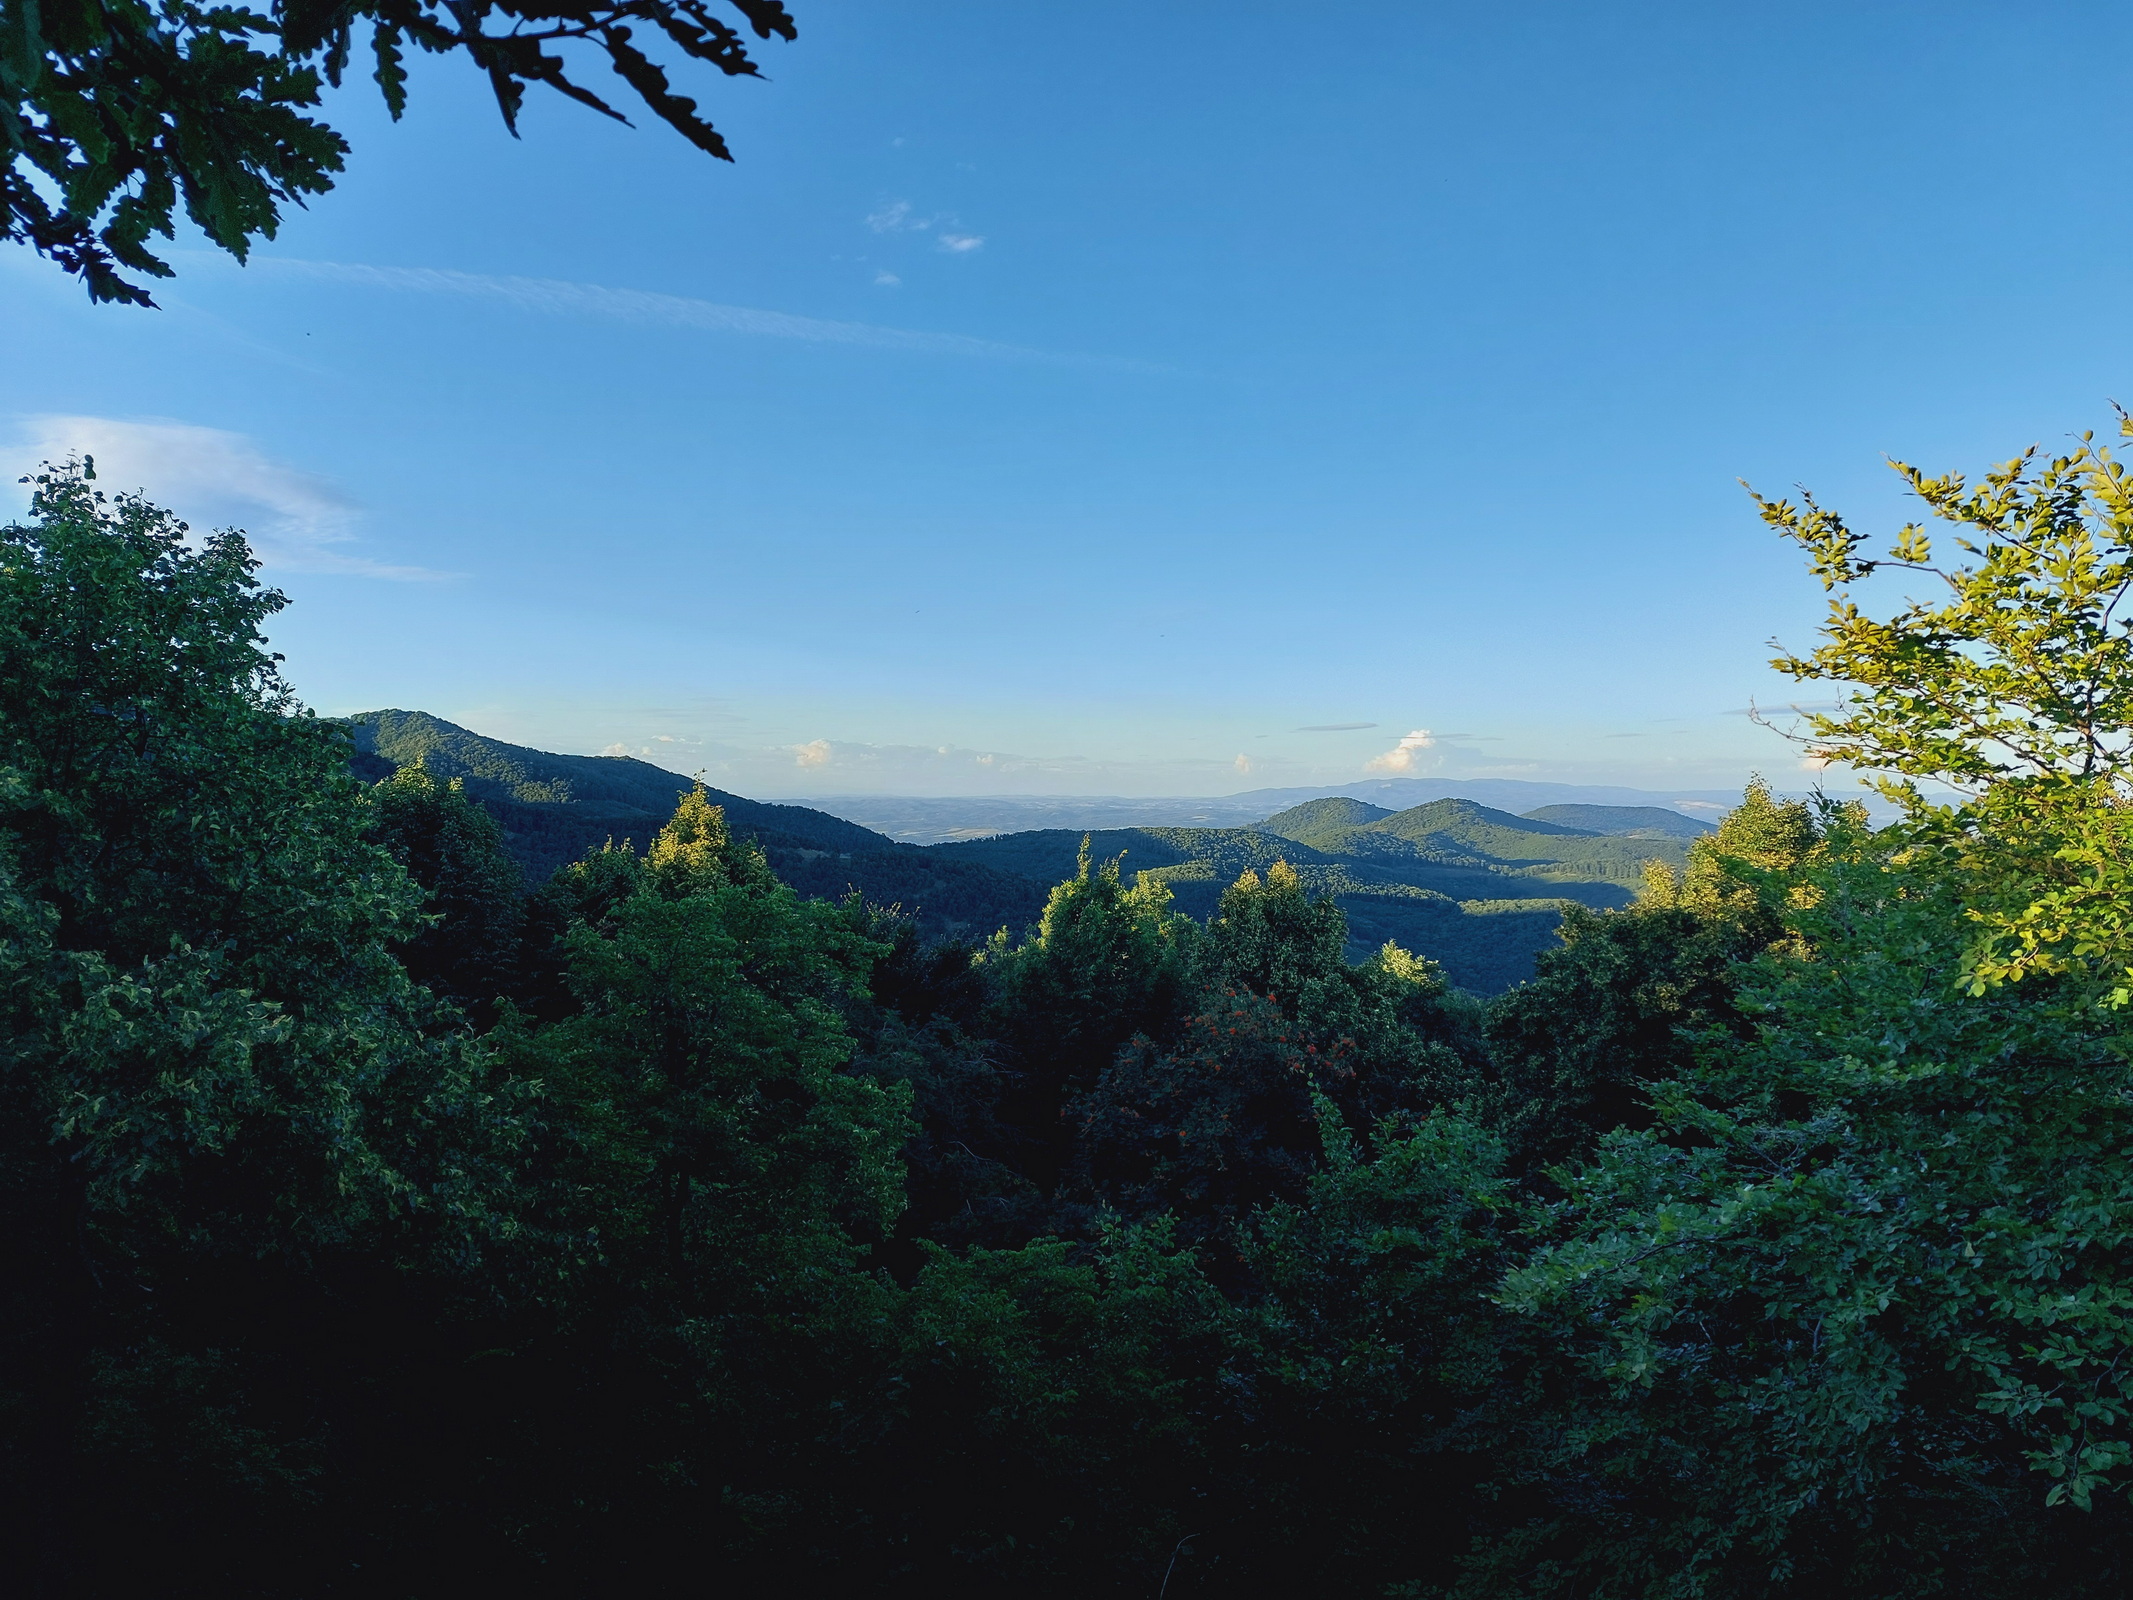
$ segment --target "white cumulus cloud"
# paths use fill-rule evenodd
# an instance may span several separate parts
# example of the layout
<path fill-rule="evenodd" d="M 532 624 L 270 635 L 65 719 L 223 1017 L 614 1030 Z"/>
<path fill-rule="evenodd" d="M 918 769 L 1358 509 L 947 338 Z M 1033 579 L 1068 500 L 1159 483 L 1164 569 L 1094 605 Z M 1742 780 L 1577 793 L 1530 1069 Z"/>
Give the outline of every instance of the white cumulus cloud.
<path fill-rule="evenodd" d="M 1241 775 L 1249 774 L 1253 769 L 1253 764 L 1249 755 L 1241 753 L 1235 757 L 1233 764 L 1236 771 Z"/>
<path fill-rule="evenodd" d="M 981 236 L 962 233 L 944 233 L 938 238 L 937 248 L 947 253 L 966 254 L 978 250 L 984 245 L 985 239 Z"/>
<path fill-rule="evenodd" d="M 434 579 L 444 575 L 421 567 L 388 565 L 341 548 L 355 539 L 356 503 L 328 481 L 270 458 L 243 434 L 164 419 L 131 420 L 79 415 L 42 414 L 19 418 L 17 442 L 3 454 L 10 478 L 77 454 L 94 458 L 98 483 L 108 491 L 140 492 L 199 529 L 233 526 L 243 529 L 263 564 L 271 569 L 329 572 L 398 580 Z"/>
<path fill-rule="evenodd" d="M 807 743 L 791 747 L 798 767 L 807 768 L 827 766 L 832 761 L 833 751 L 830 742 L 824 739 L 817 739 Z"/>
<path fill-rule="evenodd" d="M 1436 745 L 1436 738 L 1426 729 L 1416 729 L 1402 737 L 1393 749 L 1368 761 L 1365 770 L 1395 774 L 1411 774 L 1425 770 L 1429 762 L 1428 752 Z"/>

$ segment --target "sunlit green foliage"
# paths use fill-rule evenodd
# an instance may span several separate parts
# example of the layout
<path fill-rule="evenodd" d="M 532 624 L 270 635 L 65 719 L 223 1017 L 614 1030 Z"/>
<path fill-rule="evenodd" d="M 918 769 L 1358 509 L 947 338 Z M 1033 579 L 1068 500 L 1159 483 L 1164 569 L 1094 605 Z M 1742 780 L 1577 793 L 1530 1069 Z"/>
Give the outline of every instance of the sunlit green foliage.
<path fill-rule="evenodd" d="M 1826 758 L 1887 775 L 1891 794 L 1908 798 L 1921 778 L 1973 791 L 2010 778 L 2115 780 L 2133 763 L 2133 617 L 2120 612 L 2133 573 L 2133 486 L 2110 450 L 2085 433 L 2073 451 L 2040 463 L 2036 447 L 1989 472 L 1975 488 L 1958 472 L 1932 478 L 1904 462 L 1895 467 L 1969 561 L 1937 562 L 1925 524 L 1902 527 L 1884 559 L 1861 557 L 1865 537 L 1806 495 L 1801 506 L 1755 497 L 1767 523 L 1804 548 L 1831 601 L 1822 644 L 1806 656 L 1784 656 L 1775 665 L 1803 680 L 1838 682 L 1849 691 L 1842 707 L 1806 715 L 1813 747 Z M 1884 567 L 1932 579 L 1933 600 L 1910 599 L 1886 620 L 1868 615 L 1851 588 Z M 2121 415 L 2120 436 L 2133 437 L 2133 418 Z"/>

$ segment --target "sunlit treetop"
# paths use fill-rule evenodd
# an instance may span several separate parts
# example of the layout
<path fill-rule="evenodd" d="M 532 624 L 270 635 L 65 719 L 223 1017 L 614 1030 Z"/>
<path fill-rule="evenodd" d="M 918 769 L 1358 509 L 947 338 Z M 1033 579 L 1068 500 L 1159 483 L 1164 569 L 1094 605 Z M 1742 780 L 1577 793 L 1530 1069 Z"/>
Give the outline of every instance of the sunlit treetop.
<path fill-rule="evenodd" d="M 1883 558 L 1861 556 L 1866 539 L 1804 492 L 1800 505 L 1755 495 L 1765 520 L 1804 549 L 1831 599 L 1821 645 L 1805 655 L 1782 654 L 1771 664 L 1798 679 L 1837 683 L 1847 696 L 1833 711 L 1806 713 L 1805 741 L 1815 756 L 1874 774 L 1892 798 L 1915 795 L 1915 780 L 1937 781 L 1969 794 L 2009 779 L 2075 780 L 2121 788 L 2133 774 L 2133 611 L 2125 603 L 2133 578 L 2133 484 L 2108 447 L 2086 432 L 2070 453 L 2044 460 L 2036 448 L 1988 472 L 1975 487 L 1957 472 L 1934 478 L 1907 463 L 1894 463 L 1962 557 L 1938 560 L 1926 524 L 1904 525 Z M 1854 585 L 1885 568 L 1933 579 L 1929 599 L 1909 598 L 1886 619 L 1870 616 L 1854 597 Z M 2133 437 L 2133 420 L 2121 411 L 2120 436 Z"/>

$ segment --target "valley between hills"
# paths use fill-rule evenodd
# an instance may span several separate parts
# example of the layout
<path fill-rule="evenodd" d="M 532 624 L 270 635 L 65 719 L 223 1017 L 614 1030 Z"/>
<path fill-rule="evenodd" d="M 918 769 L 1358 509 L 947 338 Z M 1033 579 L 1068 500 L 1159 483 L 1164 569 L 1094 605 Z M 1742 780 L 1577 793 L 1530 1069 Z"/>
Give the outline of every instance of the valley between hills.
<path fill-rule="evenodd" d="M 872 903 L 903 908 L 928 936 L 981 940 L 1003 927 L 1018 933 L 1037 918 L 1052 885 L 1075 874 L 1085 838 L 1093 861 L 1117 860 L 1128 881 L 1141 873 L 1167 884 L 1179 909 L 1202 920 L 1238 876 L 1286 861 L 1313 894 L 1333 898 L 1348 916 L 1350 959 L 1361 959 L 1389 940 L 1440 963 L 1453 983 L 1476 994 L 1493 994 L 1532 976 L 1534 954 L 1552 944 L 1565 901 L 1604 910 L 1630 903 L 1650 862 L 1681 866 L 1689 843 L 1711 825 L 1664 807 L 1563 804 L 1516 814 L 1466 799 L 1439 799 L 1398 811 L 1344 795 L 1306 800 L 1245 824 L 1217 827 L 1045 828 L 929 845 L 910 844 L 812 807 L 758 801 L 712 789 L 734 832 L 758 843 L 778 875 L 804 895 L 835 899 L 855 891 Z M 420 711 L 382 710 L 352 717 L 357 775 L 375 782 L 418 762 L 438 778 L 455 779 L 499 822 L 511 855 L 533 882 L 611 839 L 649 840 L 692 784 L 671 771 L 629 757 L 558 755 L 491 739 Z"/>

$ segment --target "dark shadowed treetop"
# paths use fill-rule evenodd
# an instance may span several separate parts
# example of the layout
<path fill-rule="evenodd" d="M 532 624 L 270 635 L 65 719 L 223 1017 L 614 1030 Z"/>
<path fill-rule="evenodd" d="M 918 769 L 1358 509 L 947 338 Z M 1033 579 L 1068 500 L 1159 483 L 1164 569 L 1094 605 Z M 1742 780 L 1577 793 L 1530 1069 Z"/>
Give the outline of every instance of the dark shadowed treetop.
<path fill-rule="evenodd" d="M 324 84 L 339 85 L 361 39 L 392 116 L 405 110 L 408 48 L 466 56 L 488 79 L 512 132 L 528 85 L 540 82 L 609 117 L 628 119 L 570 74 L 571 56 L 601 55 L 642 105 L 708 155 L 732 159 L 724 140 L 645 48 L 654 41 L 730 76 L 760 74 L 730 13 L 759 39 L 797 36 L 782 0 L 279 0 L 263 11 L 178 0 L 0 0 L 0 189 L 6 203 L 0 237 L 21 240 L 83 280 L 94 300 L 154 305 L 145 289 L 121 271 L 168 278 L 173 270 L 146 248 L 150 235 L 172 238 L 177 204 L 214 243 L 243 260 L 255 239 L 275 237 L 282 205 L 329 190 L 349 148 L 338 132 L 300 109 L 317 106 Z"/>

